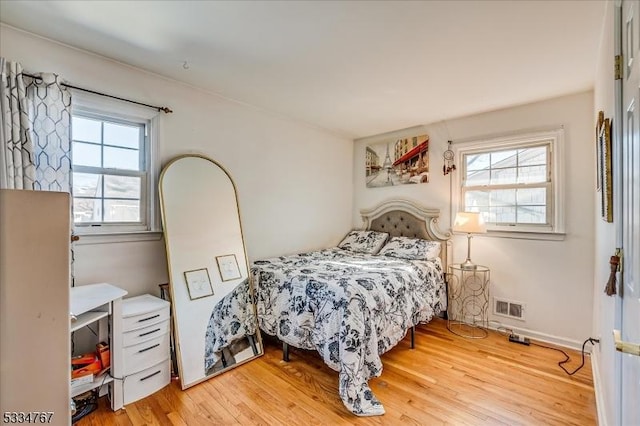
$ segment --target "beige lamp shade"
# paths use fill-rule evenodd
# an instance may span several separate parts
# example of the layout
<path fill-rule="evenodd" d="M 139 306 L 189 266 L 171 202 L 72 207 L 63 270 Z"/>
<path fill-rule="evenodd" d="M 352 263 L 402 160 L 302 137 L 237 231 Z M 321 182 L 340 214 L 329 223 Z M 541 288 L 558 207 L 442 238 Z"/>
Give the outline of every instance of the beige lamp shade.
<path fill-rule="evenodd" d="M 479 233 L 485 233 L 487 232 L 483 217 L 482 217 L 481 213 L 473 212 L 458 212 L 455 219 L 452 229 L 455 232 L 462 232 L 467 234 L 468 241 L 467 260 L 459 265 L 464 269 L 474 270 L 478 267 L 472 262 L 470 257 L 471 253 L 471 242 L 472 234 Z"/>
<path fill-rule="evenodd" d="M 483 217 L 481 213 L 473 212 L 458 212 L 453 225 L 452 230 L 456 232 L 473 233 L 485 233 L 487 232 L 485 224 Z"/>

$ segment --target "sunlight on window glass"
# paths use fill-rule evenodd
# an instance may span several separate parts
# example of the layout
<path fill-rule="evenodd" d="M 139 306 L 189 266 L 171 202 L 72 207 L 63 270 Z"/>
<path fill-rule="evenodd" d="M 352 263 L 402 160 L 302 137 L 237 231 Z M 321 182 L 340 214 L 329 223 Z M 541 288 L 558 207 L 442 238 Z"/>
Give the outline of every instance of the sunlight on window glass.
<path fill-rule="evenodd" d="M 515 205 L 516 199 L 516 189 L 505 189 L 503 190 L 495 190 L 491 191 L 490 196 L 490 206 L 511 206 Z"/>
<path fill-rule="evenodd" d="M 106 122 L 104 124 L 104 144 L 136 149 L 140 149 L 140 127 Z"/>
<path fill-rule="evenodd" d="M 72 134 L 73 190 L 74 224 L 83 224 L 88 233 L 110 232 L 115 229 L 140 230 L 146 228 L 147 214 L 150 207 L 148 190 L 147 186 L 150 160 L 146 156 L 149 141 L 145 136 L 150 122 L 133 117 L 127 118 L 119 111 L 114 111 L 113 115 L 97 111 L 78 111 L 78 115 L 72 115 Z"/>
<path fill-rule="evenodd" d="M 490 154 L 485 154 L 466 155 L 466 170 L 483 170 L 488 168 L 490 164 Z"/>
<path fill-rule="evenodd" d="M 515 223 L 516 219 L 516 210 L 515 206 L 511 206 L 507 207 L 490 207 L 490 214 L 493 218 L 492 222 L 497 223 Z"/>
<path fill-rule="evenodd" d="M 499 151 L 491 153 L 491 167 L 494 168 L 515 167 L 517 164 L 517 151 L 513 150 L 509 150 L 507 151 Z"/>
<path fill-rule="evenodd" d="M 105 210 L 104 217 L 104 222 L 136 222 L 140 221 L 140 200 L 118 200 L 104 199 L 104 206 Z"/>
<path fill-rule="evenodd" d="M 465 193 L 465 203 L 466 211 L 477 211 L 475 210 L 470 210 L 471 208 L 484 207 L 489 207 L 489 191 L 469 191 Z"/>
<path fill-rule="evenodd" d="M 537 147 L 522 149 L 518 151 L 518 155 L 519 159 L 518 162 L 520 166 L 533 165 L 545 165 L 547 162 L 547 148 L 543 146 L 541 147 Z"/>
<path fill-rule="evenodd" d="M 81 173 L 73 172 L 73 194 L 77 197 L 102 197 L 102 175 L 97 174 Z"/>
<path fill-rule="evenodd" d="M 506 168 L 502 169 L 495 169 L 491 170 L 491 185 L 502 184 L 511 184 L 516 183 L 517 177 L 517 168 Z"/>
<path fill-rule="evenodd" d="M 137 150 L 122 148 L 117 148 L 105 146 L 104 149 L 104 167 L 107 168 L 134 170 L 140 170 L 140 152 Z"/>
<path fill-rule="evenodd" d="M 488 185 L 490 182 L 491 171 L 487 169 L 483 170 L 473 171 L 468 171 L 465 182 L 465 186 L 469 186 Z"/>
<path fill-rule="evenodd" d="M 517 218 L 519 223 L 538 224 L 544 224 L 547 222 L 546 217 L 546 206 L 519 206 L 517 210 Z"/>
<path fill-rule="evenodd" d="M 545 233 L 549 231 L 555 232 L 557 217 L 556 204 L 558 200 L 554 163 L 562 152 L 552 150 L 562 132 L 546 133 L 528 135 L 519 141 L 519 137 L 479 142 L 459 149 L 458 154 L 462 162 L 460 184 L 460 208 L 466 211 L 480 212 L 492 231 Z M 559 221 L 561 229 L 563 224 Z"/>
<path fill-rule="evenodd" d="M 105 197 L 110 198 L 135 199 L 139 199 L 141 192 L 141 178 L 137 177 L 121 176 L 105 175 Z"/>
<path fill-rule="evenodd" d="M 72 116 L 72 140 L 97 143 L 101 143 L 102 138 L 101 133 L 101 121 L 77 116 Z"/>
<path fill-rule="evenodd" d="M 545 182 L 547 179 L 547 170 L 546 165 L 542 165 L 538 166 L 530 166 L 520 167 L 518 173 L 518 183 L 528 183 Z"/>
<path fill-rule="evenodd" d="M 90 144 L 74 141 L 72 145 L 72 161 L 74 166 L 80 166 L 101 167 L 101 146 L 99 145 Z"/>
<path fill-rule="evenodd" d="M 546 188 L 522 188 L 517 190 L 517 205 L 542 205 L 546 204 Z"/>
<path fill-rule="evenodd" d="M 101 199 L 96 199 L 74 198 L 73 205 L 74 223 L 92 222 L 102 222 Z"/>

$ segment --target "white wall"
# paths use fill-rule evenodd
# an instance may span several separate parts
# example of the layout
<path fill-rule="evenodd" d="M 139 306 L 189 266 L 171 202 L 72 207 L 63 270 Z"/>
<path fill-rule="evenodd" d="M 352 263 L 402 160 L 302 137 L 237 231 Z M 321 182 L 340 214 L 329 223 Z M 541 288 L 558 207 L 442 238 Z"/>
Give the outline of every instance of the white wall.
<path fill-rule="evenodd" d="M 593 335 L 601 340 L 593 357 L 593 368 L 596 375 L 596 391 L 600 424 L 618 424 L 616 407 L 619 390 L 616 385 L 617 368 L 616 361 L 619 357 L 614 348 L 612 332 L 615 327 L 617 307 L 621 299 L 604 295 L 604 287 L 609 275 L 609 258 L 614 252 L 616 245 L 614 224 L 605 222 L 600 219 L 600 193 L 591 191 L 594 198 L 595 232 L 595 254 L 593 275 L 594 279 L 593 286 Z M 613 143 L 616 144 L 615 129 L 619 120 L 615 117 L 614 74 L 613 59 L 615 54 L 614 45 L 614 2 L 607 2 L 604 6 L 603 26 L 596 70 L 596 81 L 594 93 L 594 110 L 592 116 L 595 124 L 598 111 L 604 111 L 605 117 L 613 118 Z M 614 210 L 616 196 L 614 191 Z"/>
<path fill-rule="evenodd" d="M 27 72 L 56 72 L 71 84 L 147 103 L 170 106 L 175 113 L 163 116 L 161 126 L 161 157 L 163 164 L 178 154 L 193 152 L 205 154 L 224 165 L 234 179 L 237 187 L 249 260 L 329 246 L 338 242 L 351 227 L 353 150 L 352 140 L 242 104 L 231 101 L 87 52 L 65 46 L 3 25 L 0 29 L 0 54 L 9 60 L 20 61 Z M 157 284 L 167 282 L 166 262 L 163 241 L 93 245 L 77 245 L 75 252 L 76 283 L 80 285 L 100 281 L 110 282 L 127 290 L 133 295 L 149 292 L 158 295 Z"/>
<path fill-rule="evenodd" d="M 443 154 L 447 147 L 447 140 L 460 141 L 528 130 L 565 126 L 565 198 L 566 238 L 562 241 L 540 241 L 479 236 L 472 240 L 473 261 L 491 267 L 491 295 L 526 303 L 526 322 L 490 315 L 490 319 L 496 320 L 529 336 L 578 347 L 592 332 L 594 237 L 593 226 L 595 210 L 593 191 L 595 180 L 594 165 L 593 92 L 585 92 L 541 102 L 505 109 L 382 135 L 357 140 L 354 149 L 354 225 L 361 225 L 359 209 L 371 207 L 388 197 L 408 197 L 428 207 L 440 208 L 442 212 L 441 230 L 450 228 L 449 189 L 449 177 L 442 174 Z M 430 159 L 431 181 L 426 184 L 366 189 L 365 184 L 365 145 L 391 137 L 414 134 L 422 130 L 430 135 Z M 466 257 L 467 242 L 465 236 L 455 236 L 453 240 L 453 262 L 459 262 Z"/>

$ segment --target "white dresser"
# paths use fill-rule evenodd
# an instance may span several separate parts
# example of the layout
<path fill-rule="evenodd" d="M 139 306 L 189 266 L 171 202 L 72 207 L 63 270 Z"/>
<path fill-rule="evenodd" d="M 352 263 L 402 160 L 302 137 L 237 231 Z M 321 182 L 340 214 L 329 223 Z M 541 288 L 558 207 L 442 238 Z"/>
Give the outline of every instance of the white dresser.
<path fill-rule="evenodd" d="M 170 346 L 169 302 L 150 295 L 144 295 L 126 299 L 122 301 L 123 358 L 123 396 L 124 404 L 129 404 L 154 393 L 170 383 L 171 375 Z"/>

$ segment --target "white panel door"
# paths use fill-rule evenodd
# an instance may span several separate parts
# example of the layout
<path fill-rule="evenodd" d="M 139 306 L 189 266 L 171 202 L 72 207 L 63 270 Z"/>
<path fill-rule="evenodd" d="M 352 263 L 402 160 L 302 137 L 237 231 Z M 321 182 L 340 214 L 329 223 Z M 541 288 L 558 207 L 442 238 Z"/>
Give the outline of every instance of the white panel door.
<path fill-rule="evenodd" d="M 622 198 L 620 215 L 615 216 L 622 219 L 616 226 L 622 226 L 622 238 L 623 258 L 620 290 L 621 304 L 621 322 L 622 340 L 634 343 L 640 342 L 640 18 L 640 1 L 627 1 L 622 3 L 622 62 L 623 74 L 622 85 L 623 115 L 622 119 L 621 164 L 614 165 L 620 167 L 621 177 L 621 194 L 613 194 Z M 640 425 L 640 356 L 621 353 L 620 410 L 618 417 L 623 425 Z"/>

